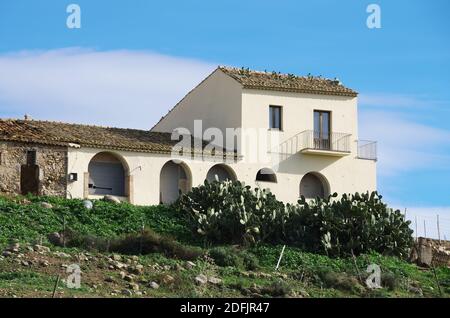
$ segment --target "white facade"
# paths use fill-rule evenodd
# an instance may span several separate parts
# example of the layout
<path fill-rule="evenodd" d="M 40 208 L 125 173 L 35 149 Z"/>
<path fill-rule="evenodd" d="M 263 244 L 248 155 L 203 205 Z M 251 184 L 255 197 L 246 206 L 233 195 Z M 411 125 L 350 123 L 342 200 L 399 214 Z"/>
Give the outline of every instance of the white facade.
<path fill-rule="evenodd" d="M 182 100 L 158 123 L 153 127 L 151 131 L 170 132 L 177 128 L 184 127 L 194 134 L 194 120 L 202 120 L 202 126 L 200 134 L 209 128 L 216 127 L 226 136 L 226 128 L 241 128 L 258 134 L 259 142 L 244 136 L 236 137 L 243 147 L 237 149 L 240 158 L 235 162 L 227 162 L 225 168 L 232 179 L 236 178 L 254 187 L 270 188 L 277 198 L 285 202 L 296 202 L 299 198 L 301 180 L 309 173 L 321 180 L 324 194 L 333 193 L 350 193 L 376 190 L 376 161 L 358 158 L 358 147 L 357 97 L 324 95 L 253 89 L 246 89 L 237 81 L 223 72 L 218 68 Z M 210 169 L 219 162 L 208 159 L 191 160 L 187 158 L 183 159 L 181 174 L 175 170 L 161 169 L 172 158 L 168 155 L 86 148 L 69 148 L 68 157 L 68 173 L 78 173 L 79 179 L 68 184 L 68 194 L 73 197 L 89 197 L 87 173 L 90 161 L 97 153 L 105 151 L 114 155 L 122 162 L 126 176 L 125 181 L 126 195 L 133 204 L 144 205 L 173 201 L 173 183 L 161 181 L 181 175 L 182 180 L 175 180 L 183 192 L 204 182 Z M 314 110 L 327 111 L 330 115 L 330 139 L 342 144 L 324 149 L 314 149 L 308 145 L 318 141 L 310 138 L 308 132 L 314 129 Z M 281 131 L 269 129 L 269 109 L 270 105 L 282 107 Z M 256 175 L 261 168 L 269 168 L 276 174 L 276 182 L 256 181 Z M 309 185 L 303 184 L 302 191 L 306 191 Z M 313 179 L 310 174 L 305 180 Z M 216 138 L 215 143 L 222 145 Z M 223 146 L 227 146 L 226 139 Z M 256 155 L 256 151 L 263 156 Z M 255 150 L 256 143 L 259 148 Z"/>

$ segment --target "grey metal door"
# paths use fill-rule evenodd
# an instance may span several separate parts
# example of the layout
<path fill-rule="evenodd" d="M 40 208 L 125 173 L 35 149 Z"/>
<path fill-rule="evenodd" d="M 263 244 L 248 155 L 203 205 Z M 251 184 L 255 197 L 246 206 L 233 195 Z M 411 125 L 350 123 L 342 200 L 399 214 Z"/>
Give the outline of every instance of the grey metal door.
<path fill-rule="evenodd" d="M 89 193 L 96 195 L 107 195 L 107 194 L 119 196 L 125 196 L 125 178 L 123 166 L 119 163 L 99 162 L 91 162 L 89 165 Z"/>

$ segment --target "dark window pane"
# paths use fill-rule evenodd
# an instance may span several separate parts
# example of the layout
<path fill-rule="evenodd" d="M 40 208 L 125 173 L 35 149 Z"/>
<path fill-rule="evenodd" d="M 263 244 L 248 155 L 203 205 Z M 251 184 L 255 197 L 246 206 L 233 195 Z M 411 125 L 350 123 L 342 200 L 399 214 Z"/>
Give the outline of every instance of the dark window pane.
<path fill-rule="evenodd" d="M 269 109 L 269 128 L 272 129 L 281 129 L 281 107 L 279 106 L 270 106 Z"/>
<path fill-rule="evenodd" d="M 27 151 L 27 165 L 35 165 L 36 163 L 36 151 L 32 150 L 33 151 Z"/>

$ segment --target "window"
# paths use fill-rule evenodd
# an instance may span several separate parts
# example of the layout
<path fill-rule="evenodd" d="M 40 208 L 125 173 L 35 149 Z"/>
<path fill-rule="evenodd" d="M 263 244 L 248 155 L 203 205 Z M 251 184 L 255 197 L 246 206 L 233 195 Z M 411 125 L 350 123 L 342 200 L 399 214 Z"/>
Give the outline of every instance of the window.
<path fill-rule="evenodd" d="M 315 148 L 320 149 L 328 149 L 330 146 L 330 132 L 331 128 L 330 123 L 330 116 L 331 118 L 330 112 L 326 111 L 322 111 L 314 110 L 314 138 Z"/>
<path fill-rule="evenodd" d="M 276 175 L 273 171 L 272 169 L 266 168 L 261 168 L 257 173 L 256 177 L 256 181 L 268 182 L 277 183 L 277 180 Z"/>
<path fill-rule="evenodd" d="M 0 165 L 4 164 L 3 163 L 2 158 L 3 160 L 3 156 L 1 155 L 3 155 L 1 151 L 0 153 Z"/>
<path fill-rule="evenodd" d="M 32 165 L 36 165 L 36 151 L 34 150 L 31 150 L 27 151 L 27 165 L 31 166 Z"/>
<path fill-rule="evenodd" d="M 280 106 L 269 106 L 269 128 L 272 129 L 281 130 L 282 128 L 282 107 Z"/>

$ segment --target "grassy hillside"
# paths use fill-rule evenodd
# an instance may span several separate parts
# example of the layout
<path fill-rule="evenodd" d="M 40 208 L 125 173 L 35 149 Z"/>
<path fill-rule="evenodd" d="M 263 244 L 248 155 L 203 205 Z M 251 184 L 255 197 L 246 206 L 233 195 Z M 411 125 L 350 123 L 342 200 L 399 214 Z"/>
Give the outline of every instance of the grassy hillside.
<path fill-rule="evenodd" d="M 261 245 L 249 248 L 234 246 L 213 246 L 204 242 L 191 232 L 185 221 L 185 216 L 171 208 L 162 206 L 142 207 L 96 201 L 92 210 L 85 209 L 82 201 L 45 197 L 0 197 L 0 247 L 7 252 L 0 256 L 0 296 L 11 297 L 50 297 L 58 274 L 61 279 L 56 290 L 55 297 L 90 297 L 94 296 L 109 297 L 404 297 L 450 297 L 450 268 L 438 268 L 434 271 L 420 268 L 394 257 L 385 257 L 378 254 L 361 255 L 355 258 L 332 258 L 287 247 L 278 271 L 274 271 L 282 246 Z M 89 237 L 91 243 L 106 240 L 117 243 L 97 251 L 95 243 L 90 249 L 84 245 L 68 247 L 55 246 L 48 241 L 47 235 L 54 232 L 60 232 L 64 229 L 83 238 Z M 374 263 L 381 267 L 383 289 L 369 290 L 364 284 L 367 266 Z M 74 263 L 81 266 L 81 289 L 69 289 L 65 283 L 67 266 Z M 136 243 L 146 255 L 134 255 Z M 41 202 L 52 203 L 52 208 L 43 207 Z M 121 248 L 121 253 L 111 252 L 113 248 Z M 141 236 L 143 225 L 148 230 Z"/>

